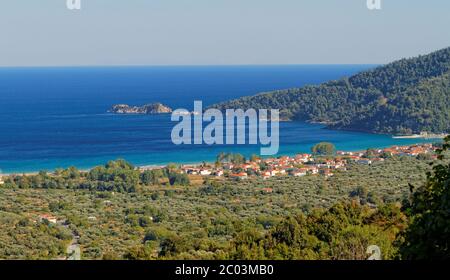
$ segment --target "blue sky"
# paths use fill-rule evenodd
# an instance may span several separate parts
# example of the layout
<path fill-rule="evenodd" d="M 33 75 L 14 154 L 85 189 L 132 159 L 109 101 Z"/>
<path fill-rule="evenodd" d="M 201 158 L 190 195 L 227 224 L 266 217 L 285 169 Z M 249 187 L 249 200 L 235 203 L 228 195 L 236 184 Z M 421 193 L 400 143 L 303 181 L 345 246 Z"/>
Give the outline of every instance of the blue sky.
<path fill-rule="evenodd" d="M 385 63 L 400 58 L 424 54 L 450 45 L 450 0 L 382 0 L 382 11 L 371 11 L 366 8 L 366 0 L 82 0 L 82 11 L 72 11 L 66 10 L 66 0 L 2 0 L 0 4 L 0 66 L 134 65 L 214 65 L 247 64 L 359 64 Z"/>

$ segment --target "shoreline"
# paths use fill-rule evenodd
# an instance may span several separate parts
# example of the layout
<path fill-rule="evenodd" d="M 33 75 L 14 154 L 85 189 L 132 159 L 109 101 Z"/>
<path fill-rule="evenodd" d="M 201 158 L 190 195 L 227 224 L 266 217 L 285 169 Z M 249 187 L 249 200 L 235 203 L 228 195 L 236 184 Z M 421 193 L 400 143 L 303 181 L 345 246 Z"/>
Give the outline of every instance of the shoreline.
<path fill-rule="evenodd" d="M 415 134 L 411 135 L 406 135 L 392 136 L 393 139 L 443 139 L 448 135 L 446 134 L 425 134 L 427 135 L 421 134 Z"/>
<path fill-rule="evenodd" d="M 145 164 L 135 165 L 131 162 L 136 168 L 142 171 L 160 169 L 167 167 L 167 165 L 172 164 L 183 166 L 199 167 L 205 163 L 208 165 L 214 165 L 214 161 L 195 161 L 193 162 L 172 162 L 156 164 Z M 0 174 L 0 178 L 12 176 L 17 175 L 23 175 L 30 176 L 39 174 L 40 171 L 31 171 L 29 172 L 16 172 L 6 173 Z M 382 149 L 394 147 L 402 147 L 418 145 L 427 144 L 424 142 L 418 142 L 405 145 L 391 145 L 375 147 L 368 147 L 365 149 Z M 271 157 L 262 157 L 263 159 L 283 157 L 284 156 L 294 156 L 302 152 L 298 152 L 296 153 L 287 153 L 275 155 Z M 102 165 L 97 165 L 89 168 L 85 168 L 79 169 L 75 166 L 79 171 L 85 173 L 89 172 L 96 167 L 102 166 L 108 162 L 106 162 Z M 425 138 L 421 137 L 407 138 L 397 138 L 400 139 L 442 139 L 446 137 L 445 135 L 443 138 Z M 355 150 L 347 150 L 344 152 L 351 152 L 355 153 L 364 151 L 366 150 L 357 149 Z M 50 174 L 54 174 L 58 168 L 50 170 L 40 170 L 45 171 Z M 409 137 L 408 135 L 404 137 Z M 113 160 L 120 159 L 118 158 Z"/>

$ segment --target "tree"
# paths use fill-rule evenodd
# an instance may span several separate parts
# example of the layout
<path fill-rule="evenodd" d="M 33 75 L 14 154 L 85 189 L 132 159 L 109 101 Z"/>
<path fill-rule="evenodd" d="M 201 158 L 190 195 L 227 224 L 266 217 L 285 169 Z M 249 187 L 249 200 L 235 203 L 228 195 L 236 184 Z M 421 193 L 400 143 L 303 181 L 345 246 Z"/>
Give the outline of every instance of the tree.
<path fill-rule="evenodd" d="M 221 152 L 221 153 L 217 155 L 217 157 L 216 161 L 220 163 L 221 163 L 227 158 L 227 154 L 226 154 L 223 152 Z"/>
<path fill-rule="evenodd" d="M 234 164 L 240 164 L 245 163 L 246 159 L 243 155 L 236 153 L 238 154 L 229 153 L 225 153 L 221 152 L 217 157 L 216 162 L 218 164 L 220 164 L 224 162 L 230 162 Z"/>
<path fill-rule="evenodd" d="M 391 258 L 395 251 L 389 239 L 389 233 L 374 225 L 351 225 L 342 229 L 333 239 L 331 243 L 331 259 L 340 260 L 366 260 L 370 256 L 367 253 L 367 248 L 371 245 L 376 244 L 381 250 L 381 259 Z"/>
<path fill-rule="evenodd" d="M 175 173 L 170 173 L 169 176 L 168 175 L 170 185 L 188 186 L 190 183 L 189 177 L 185 174 Z"/>
<path fill-rule="evenodd" d="M 375 153 L 376 154 L 374 149 L 370 148 L 366 150 L 365 157 L 371 159 L 375 157 Z"/>
<path fill-rule="evenodd" d="M 116 161 L 110 161 L 104 166 L 95 167 L 88 173 L 87 178 L 91 181 L 96 181 L 95 189 L 102 191 L 112 191 L 114 190 L 120 192 L 136 192 L 140 181 L 140 174 L 138 170 L 136 170 L 134 166 L 127 162 L 123 160 L 118 160 Z"/>
<path fill-rule="evenodd" d="M 156 258 L 157 254 L 155 249 L 151 246 L 143 245 L 139 245 L 141 246 L 135 246 L 130 248 L 128 251 L 124 256 L 125 259 L 130 260 L 151 260 Z"/>
<path fill-rule="evenodd" d="M 251 162 L 255 162 L 261 159 L 260 156 L 259 156 L 255 154 L 253 154 L 252 156 L 251 154 L 250 160 Z"/>
<path fill-rule="evenodd" d="M 321 142 L 312 147 L 311 152 L 312 150 L 313 155 L 322 156 L 330 156 L 335 154 L 336 153 L 336 149 L 334 145 L 331 143 L 325 142 Z"/>
<path fill-rule="evenodd" d="M 145 185 L 156 185 L 159 183 L 159 179 L 163 177 L 164 175 L 162 171 L 163 170 L 157 169 L 155 170 L 147 170 L 143 172 L 140 176 L 140 178 L 141 182 Z"/>
<path fill-rule="evenodd" d="M 357 197 L 359 198 L 360 202 L 360 203 L 365 204 L 367 200 L 369 192 L 365 186 L 358 186 L 350 193 L 350 197 L 354 198 Z"/>
<path fill-rule="evenodd" d="M 422 153 L 416 156 L 418 157 L 415 157 L 419 160 L 432 160 L 432 156 L 430 154 L 426 154 Z"/>
<path fill-rule="evenodd" d="M 433 167 L 433 171 L 427 174 L 427 182 L 413 194 L 410 210 L 412 220 L 410 225 L 405 234 L 405 239 L 401 249 L 401 254 L 404 259 L 433 259 L 446 260 L 450 259 L 450 163 L 439 163 Z M 443 160 L 445 152 L 450 149 L 450 135 L 446 138 L 442 149 L 438 151 L 439 159 Z"/>
<path fill-rule="evenodd" d="M 235 164 L 241 164 L 245 163 L 246 160 L 244 156 L 240 154 L 236 153 L 238 154 L 229 154 L 229 158 L 232 163 Z"/>

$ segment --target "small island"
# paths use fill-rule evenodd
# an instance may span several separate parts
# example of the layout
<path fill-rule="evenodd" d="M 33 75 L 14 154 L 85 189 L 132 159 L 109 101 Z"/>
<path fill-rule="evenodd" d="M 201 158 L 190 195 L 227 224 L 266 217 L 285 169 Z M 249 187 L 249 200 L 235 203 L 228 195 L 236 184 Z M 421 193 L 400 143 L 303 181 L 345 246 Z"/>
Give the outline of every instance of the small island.
<path fill-rule="evenodd" d="M 150 103 L 152 104 L 148 104 L 141 106 L 130 106 L 126 104 L 119 104 L 112 106 L 112 107 L 109 111 L 109 112 L 117 114 L 161 114 L 172 113 L 173 110 L 169 107 L 160 103 Z"/>

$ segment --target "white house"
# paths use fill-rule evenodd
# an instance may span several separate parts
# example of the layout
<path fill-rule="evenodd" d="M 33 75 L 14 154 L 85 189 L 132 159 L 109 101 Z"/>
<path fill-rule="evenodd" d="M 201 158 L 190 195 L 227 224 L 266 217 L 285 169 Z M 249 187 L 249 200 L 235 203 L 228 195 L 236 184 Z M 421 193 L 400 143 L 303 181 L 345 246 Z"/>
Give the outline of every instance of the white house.
<path fill-rule="evenodd" d="M 57 222 L 57 218 L 53 216 L 47 214 L 43 214 L 39 216 L 39 220 L 40 222 L 45 221 L 47 221 L 51 223 L 56 224 Z"/>
<path fill-rule="evenodd" d="M 309 173 L 313 174 L 317 174 L 319 173 L 319 169 L 316 167 L 312 166 L 310 167 L 306 167 L 306 169 L 307 169 Z"/>
<path fill-rule="evenodd" d="M 201 170 L 200 171 L 200 175 L 205 176 L 211 175 L 212 171 L 211 173 L 211 170 L 207 169 L 203 169 Z"/>
<path fill-rule="evenodd" d="M 308 173 L 304 170 L 295 170 L 290 173 L 292 175 L 290 176 L 299 177 L 306 176 L 307 174 Z"/>

